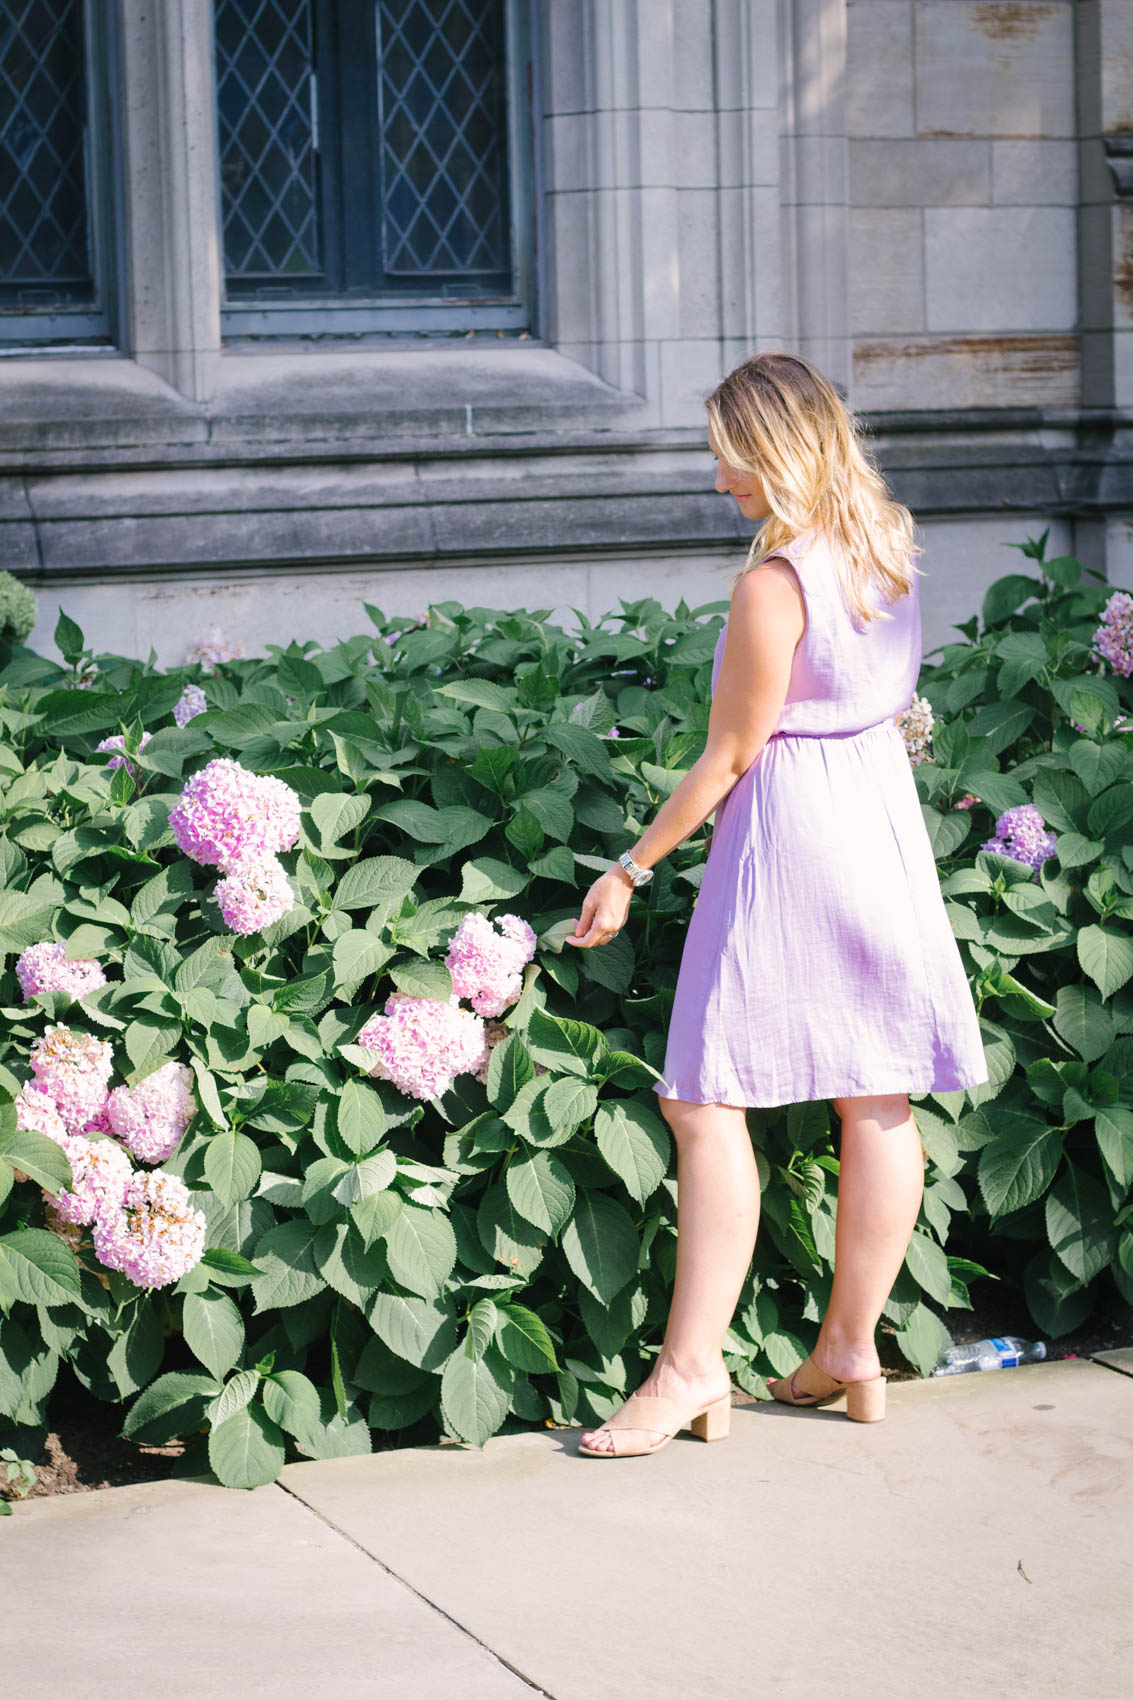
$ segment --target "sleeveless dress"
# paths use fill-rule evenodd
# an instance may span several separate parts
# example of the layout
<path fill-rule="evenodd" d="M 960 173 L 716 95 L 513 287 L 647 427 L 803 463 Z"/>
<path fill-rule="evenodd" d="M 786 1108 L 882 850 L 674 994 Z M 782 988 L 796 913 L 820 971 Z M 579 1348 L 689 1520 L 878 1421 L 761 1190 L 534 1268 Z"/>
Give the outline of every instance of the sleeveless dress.
<path fill-rule="evenodd" d="M 795 566 L 806 606 L 807 627 L 795 651 L 788 692 L 776 727 L 754 761 L 716 809 L 712 841 L 683 948 L 662 1074 L 652 1089 L 666 1099 L 762 1108 L 841 1097 L 955 1091 L 989 1079 L 976 1009 L 946 909 L 907 749 L 894 717 L 910 707 L 923 656 L 918 576 L 908 594 L 890 604 L 877 584 L 870 588 L 871 605 L 889 610 L 893 619 L 858 627 L 843 599 L 833 549 L 820 532 L 812 531 L 775 551 Z M 717 640 L 712 672 L 715 691 L 728 624 Z"/>

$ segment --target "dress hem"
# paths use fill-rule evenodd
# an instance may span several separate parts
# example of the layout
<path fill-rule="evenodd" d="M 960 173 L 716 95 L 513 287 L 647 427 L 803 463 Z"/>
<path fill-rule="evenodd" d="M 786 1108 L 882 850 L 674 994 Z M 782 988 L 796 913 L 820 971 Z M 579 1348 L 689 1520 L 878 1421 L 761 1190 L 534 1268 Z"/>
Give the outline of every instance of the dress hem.
<path fill-rule="evenodd" d="M 655 1084 L 652 1089 L 656 1096 L 667 1101 L 679 1101 L 702 1105 L 719 1105 L 723 1107 L 750 1108 L 789 1107 L 796 1103 L 829 1101 L 833 1099 L 896 1095 L 902 1093 L 917 1097 L 932 1093 L 948 1093 L 970 1089 L 988 1083 L 988 1076 L 981 1080 L 965 1081 L 951 1085 L 932 1083 L 925 1086 L 900 1085 L 884 1087 L 841 1089 L 836 1088 L 825 1092 L 813 1092 L 805 1096 L 779 1098 L 766 1103 L 747 1102 L 735 1103 L 722 1097 L 700 1098 L 688 1097 L 679 1091 L 663 1092 Z"/>

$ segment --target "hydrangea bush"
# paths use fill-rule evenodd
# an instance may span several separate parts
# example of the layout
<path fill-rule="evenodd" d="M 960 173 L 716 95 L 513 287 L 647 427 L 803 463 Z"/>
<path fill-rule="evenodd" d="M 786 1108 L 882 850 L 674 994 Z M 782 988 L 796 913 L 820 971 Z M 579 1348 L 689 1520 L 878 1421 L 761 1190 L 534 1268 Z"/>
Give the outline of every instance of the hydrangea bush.
<path fill-rule="evenodd" d="M 375 630 L 325 649 L 297 642 L 256 660 L 219 636 L 190 666 L 170 671 L 89 650 L 73 621 L 59 619 L 61 667 L 15 644 L 0 650 L 0 1005 L 0 1430 L 0 1443 L 33 1450 L 60 1372 L 124 1408 L 124 1433 L 144 1443 L 186 1437 L 184 1467 L 245 1488 L 273 1479 L 288 1457 L 322 1457 L 447 1436 L 471 1443 L 532 1424 L 601 1421 L 643 1377 L 662 1337 L 675 1266 L 675 1154 L 654 1094 L 681 950 L 705 855 L 701 832 L 663 861 L 616 941 L 592 952 L 563 948 L 589 882 L 633 841 L 704 746 L 712 654 L 726 603 L 668 613 L 648 599 L 569 633 L 536 612 L 437 605 L 410 621 L 367 609 Z M 1120 603 L 1075 563 L 1043 561 L 1038 575 L 1002 580 L 899 719 L 978 1006 L 992 1075 L 986 1087 L 914 1101 L 929 1164 L 924 1211 L 886 1315 L 909 1362 L 929 1369 L 972 1280 L 994 1274 L 1022 1285 L 1042 1330 L 1063 1333 L 1091 1308 L 1133 1297 L 1128 1210 L 1133 1144 L 1126 1046 L 1133 1044 L 1130 738 L 1117 724 L 1133 704 Z M 759 1246 L 725 1344 L 730 1372 L 757 1397 L 811 1345 L 831 1284 L 838 1161 L 831 1105 L 816 1103 L 748 1112 L 765 1198 Z"/>

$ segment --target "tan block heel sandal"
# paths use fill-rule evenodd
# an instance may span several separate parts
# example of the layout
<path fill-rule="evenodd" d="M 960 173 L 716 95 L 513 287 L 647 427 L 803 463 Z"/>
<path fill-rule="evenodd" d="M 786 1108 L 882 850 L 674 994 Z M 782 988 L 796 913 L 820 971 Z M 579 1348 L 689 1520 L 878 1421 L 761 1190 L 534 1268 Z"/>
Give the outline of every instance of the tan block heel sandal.
<path fill-rule="evenodd" d="M 773 1397 L 781 1402 L 801 1406 L 820 1406 L 831 1402 L 846 1394 L 846 1416 L 855 1421 L 872 1422 L 884 1420 L 886 1379 L 882 1376 L 866 1380 L 844 1383 L 826 1375 L 808 1356 L 791 1375 L 777 1380 L 768 1377 L 768 1386 Z M 818 1394 L 796 1391 L 795 1380 L 806 1365 L 830 1382 L 832 1387 L 826 1393 Z"/>
<path fill-rule="evenodd" d="M 709 1441 L 723 1439 L 729 1434 L 731 1403 L 731 1393 L 699 1410 L 682 1405 L 672 1399 L 635 1393 L 599 1428 L 613 1432 L 612 1451 L 590 1449 L 580 1443 L 579 1452 L 586 1456 L 603 1458 L 659 1452 L 681 1429 L 689 1428 L 696 1437 Z M 664 1438 L 650 1444 L 646 1431 L 660 1432 Z"/>

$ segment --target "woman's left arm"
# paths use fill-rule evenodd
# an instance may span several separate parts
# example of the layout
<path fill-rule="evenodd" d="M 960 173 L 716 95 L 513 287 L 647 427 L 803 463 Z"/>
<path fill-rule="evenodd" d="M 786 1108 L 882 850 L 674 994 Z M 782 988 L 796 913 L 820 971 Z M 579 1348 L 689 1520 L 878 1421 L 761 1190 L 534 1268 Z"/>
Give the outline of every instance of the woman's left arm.
<path fill-rule="evenodd" d="M 805 605 L 793 566 L 774 557 L 741 578 L 732 597 L 723 657 L 711 706 L 705 749 L 665 802 L 629 854 L 640 867 L 651 868 L 700 827 L 757 758 L 779 719 L 789 686 L 794 652 L 805 628 Z M 599 878 L 588 892 L 572 944 L 589 945 L 605 942 L 623 925 L 633 887 L 628 876 L 617 866 Z"/>

